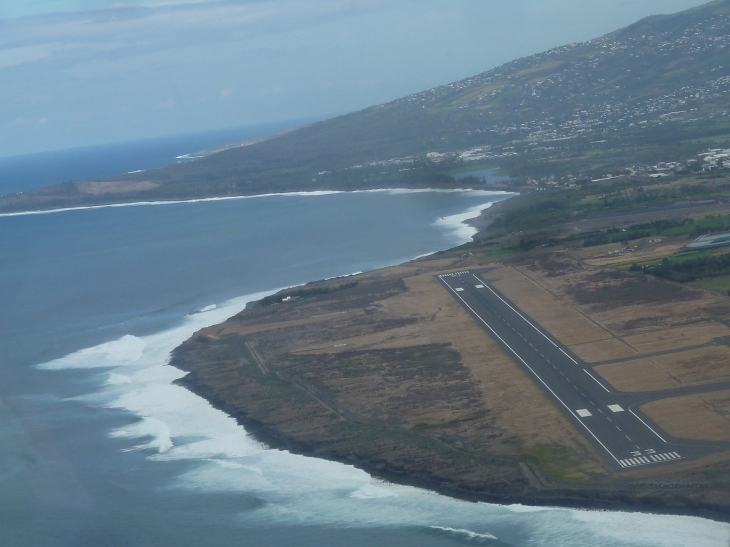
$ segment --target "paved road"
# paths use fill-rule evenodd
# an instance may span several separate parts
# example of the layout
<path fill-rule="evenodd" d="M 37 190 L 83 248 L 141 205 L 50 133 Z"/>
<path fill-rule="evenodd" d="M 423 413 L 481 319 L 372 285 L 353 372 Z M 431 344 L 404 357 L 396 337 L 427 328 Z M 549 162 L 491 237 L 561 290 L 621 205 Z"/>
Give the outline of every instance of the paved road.
<path fill-rule="evenodd" d="M 439 280 L 459 302 L 537 384 L 566 416 L 586 437 L 615 469 L 662 465 L 670 462 L 697 457 L 719 450 L 730 448 L 730 443 L 695 441 L 672 438 L 638 409 L 639 405 L 646 401 L 686 393 L 685 388 L 657 393 L 621 393 L 616 390 L 549 333 L 478 275 L 479 271 L 466 270 L 437 276 Z M 707 386 L 702 386 L 700 390 L 707 391 Z"/>

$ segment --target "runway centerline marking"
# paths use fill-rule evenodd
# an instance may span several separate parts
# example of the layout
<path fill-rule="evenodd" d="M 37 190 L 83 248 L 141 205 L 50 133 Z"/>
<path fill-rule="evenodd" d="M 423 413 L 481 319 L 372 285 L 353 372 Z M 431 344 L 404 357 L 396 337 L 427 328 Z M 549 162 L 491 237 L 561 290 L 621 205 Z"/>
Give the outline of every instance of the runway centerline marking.
<path fill-rule="evenodd" d="M 579 364 L 576 361 L 554 342 L 544 333 L 518 311 L 503 299 L 488 285 L 485 287 L 491 292 L 501 301 L 531 326 L 549 342 L 558 349 L 575 364 Z M 474 274 L 472 274 L 479 282 L 481 280 Z"/>
<path fill-rule="evenodd" d="M 582 421 L 576 415 L 567 405 L 550 387 L 520 355 L 480 316 L 461 296 L 454 288 L 444 281 L 444 283 L 481 322 L 504 344 L 545 387 L 563 406 L 590 434 L 599 444 L 621 467 L 626 467 Z M 556 345 L 528 321 L 527 322 L 554 345 Z"/>

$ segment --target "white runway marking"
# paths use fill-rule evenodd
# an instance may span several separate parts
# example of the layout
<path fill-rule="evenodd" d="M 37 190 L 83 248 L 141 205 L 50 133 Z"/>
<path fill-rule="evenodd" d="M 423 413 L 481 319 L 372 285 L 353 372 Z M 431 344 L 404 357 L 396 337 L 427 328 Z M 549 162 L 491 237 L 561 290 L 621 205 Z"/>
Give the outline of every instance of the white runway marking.
<path fill-rule="evenodd" d="M 487 287 L 494 295 L 527 323 L 567 357 L 575 364 L 579 364 L 575 360 L 556 344 L 544 333 L 518 311 L 498 295 L 494 290 L 487 286 Z M 474 274 L 471 274 L 476 278 L 479 282 L 479 278 Z"/>
<path fill-rule="evenodd" d="M 619 462 L 622 466 L 627 467 L 656 463 L 660 463 L 682 459 L 684 458 L 674 451 L 670 453 L 666 453 L 646 456 L 635 456 L 631 458 L 624 459 Z"/>
<path fill-rule="evenodd" d="M 484 285 L 479 284 L 475 286 L 475 288 L 480 289 L 484 288 Z"/>
<path fill-rule="evenodd" d="M 465 290 L 462 288 L 457 288 L 455 289 L 457 292 L 461 292 Z"/>
<path fill-rule="evenodd" d="M 616 413 L 623 412 L 624 410 L 621 406 L 617 404 L 612 404 L 614 405 L 608 405 L 608 407 L 612 412 Z"/>
<path fill-rule="evenodd" d="M 597 379 L 586 369 L 583 370 L 597 383 L 607 392 L 610 392 L 608 388 L 607 388 Z"/>
<path fill-rule="evenodd" d="M 573 411 L 568 406 L 550 387 L 520 355 L 495 331 L 458 293 L 453 287 L 445 283 L 471 312 L 475 316 L 493 333 L 495 337 L 499 339 L 519 360 L 540 382 L 562 405 L 576 420 L 578 420 L 585 429 L 611 457 L 615 461 L 621 465 L 618 459 L 582 421 L 580 421 Z M 438 276 L 442 279 L 444 277 Z"/>
<path fill-rule="evenodd" d="M 581 417 L 583 417 L 583 418 L 592 416 L 592 413 L 586 409 L 580 409 L 575 412 Z"/>

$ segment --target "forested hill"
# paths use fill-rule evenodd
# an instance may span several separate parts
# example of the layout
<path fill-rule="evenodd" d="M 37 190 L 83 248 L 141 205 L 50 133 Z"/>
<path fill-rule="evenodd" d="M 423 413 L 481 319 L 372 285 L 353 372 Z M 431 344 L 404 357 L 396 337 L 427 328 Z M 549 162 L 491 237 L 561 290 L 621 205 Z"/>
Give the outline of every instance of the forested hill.
<path fill-rule="evenodd" d="M 497 164 L 517 178 L 544 176 L 591 177 L 643 162 L 667 161 L 708 148 L 708 141 L 730 138 L 730 0 L 719 0 L 675 15 L 650 17 L 624 29 L 588 42 L 568 45 L 512 62 L 488 72 L 334 119 L 317 123 L 253 145 L 228 149 L 193 162 L 117 177 L 103 183 L 67 183 L 26 195 L 0 198 L 0 211 L 64 203 L 162 199 L 332 188 L 347 189 L 390 186 L 431 186 L 454 184 L 443 173 L 466 165 Z"/>

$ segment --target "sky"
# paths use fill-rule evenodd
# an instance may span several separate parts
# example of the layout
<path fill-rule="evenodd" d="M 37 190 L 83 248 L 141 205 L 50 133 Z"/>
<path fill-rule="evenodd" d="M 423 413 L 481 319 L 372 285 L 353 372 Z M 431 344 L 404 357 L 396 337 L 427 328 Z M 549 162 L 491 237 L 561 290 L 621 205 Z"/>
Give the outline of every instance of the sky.
<path fill-rule="evenodd" d="M 483 72 L 517 58 L 568 43 L 592 39 L 653 14 L 670 13 L 703 4 L 701 0 L 177 0 L 0 0 L 0 157 L 49 150 L 293 119 L 322 118 L 353 111 Z"/>

